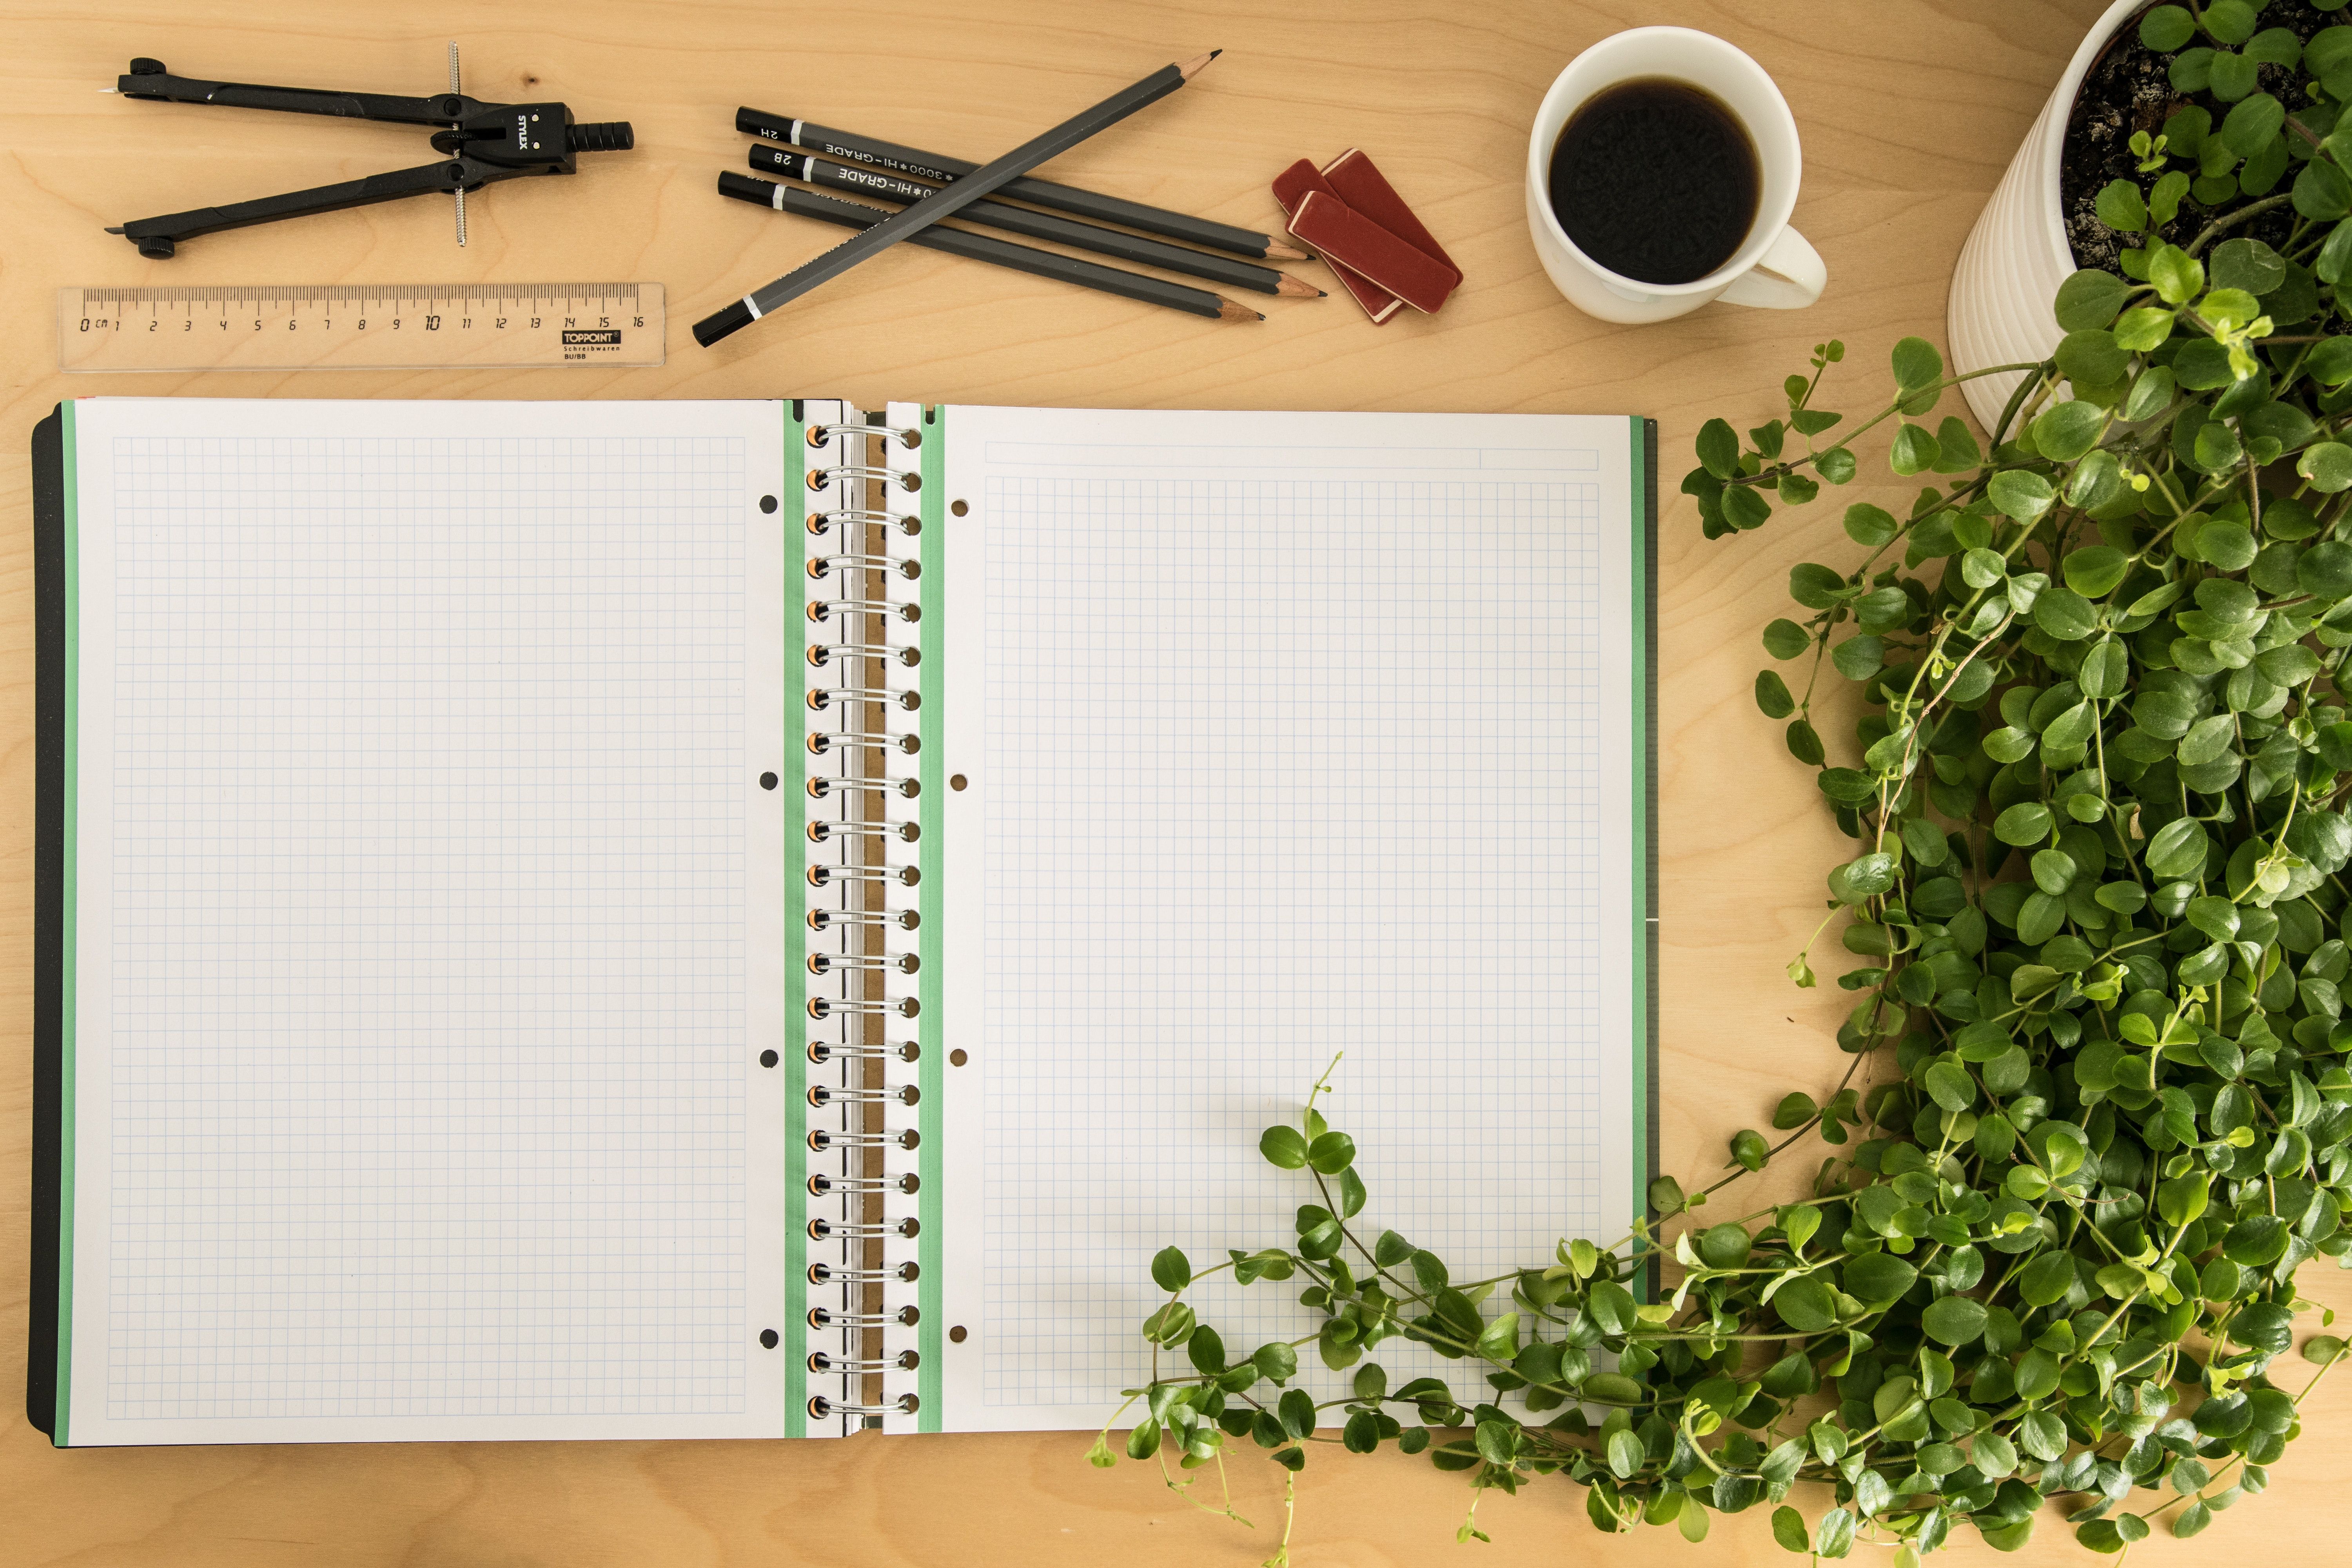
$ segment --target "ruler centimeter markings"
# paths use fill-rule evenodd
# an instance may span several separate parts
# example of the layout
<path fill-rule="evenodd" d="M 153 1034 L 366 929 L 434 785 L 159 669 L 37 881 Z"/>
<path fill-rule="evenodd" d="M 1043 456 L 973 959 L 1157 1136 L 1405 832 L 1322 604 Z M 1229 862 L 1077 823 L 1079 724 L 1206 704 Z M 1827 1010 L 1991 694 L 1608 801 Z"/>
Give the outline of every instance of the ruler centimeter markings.
<path fill-rule="evenodd" d="M 65 288 L 59 291 L 59 368 L 67 372 L 659 366 L 665 362 L 666 297 L 659 283 L 453 284 L 232 285 Z"/>

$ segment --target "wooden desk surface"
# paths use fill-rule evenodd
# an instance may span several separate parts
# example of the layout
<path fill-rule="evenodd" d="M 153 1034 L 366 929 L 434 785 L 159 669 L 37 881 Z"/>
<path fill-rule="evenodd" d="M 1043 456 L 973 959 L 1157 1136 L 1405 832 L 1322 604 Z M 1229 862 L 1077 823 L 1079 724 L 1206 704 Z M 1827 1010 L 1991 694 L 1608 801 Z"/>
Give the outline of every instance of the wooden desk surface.
<path fill-rule="evenodd" d="M 1941 336 L 1948 274 L 1979 206 L 2102 0 L 1225 0 L 754 5 L 737 0 L 514 0 L 495 9 L 387 0 L 365 6 L 97 0 L 69 16 L 10 4 L 0 65 L 0 734 L 9 826 L 0 853 L 0 1563 L 266 1565 L 1259 1563 L 1279 1530 L 1277 1472 L 1244 1458 L 1236 1488 L 1255 1531 L 1190 1511 L 1141 1467 L 1091 1470 L 1077 1434 L 731 1444 L 457 1445 L 57 1451 L 15 1415 L 25 1330 L 34 767 L 29 426 L 71 395 L 583 398 L 837 396 L 1089 405 L 1647 413 L 1658 416 L 1669 491 L 1705 416 L 1760 422 L 1814 340 L 1842 335 L 1852 354 L 1830 406 L 1858 407 L 1900 335 Z M 1469 282 L 1440 316 L 1369 326 L 1349 300 L 1269 301 L 1264 325 L 1220 326 L 902 247 L 709 352 L 687 326 L 838 237 L 713 195 L 714 172 L 741 165 L 731 110 L 745 101 L 982 158 L 1165 60 L 1226 47 L 1202 82 L 1054 166 L 1066 179 L 1270 228 L 1269 177 L 1293 159 L 1360 145 L 1375 155 L 1464 267 Z M 1813 786 L 1748 698 L 1762 624 L 1780 612 L 1790 563 L 1847 557 L 1835 507 L 1711 545 L 1679 497 L 1663 521 L 1664 1168 L 1696 1174 L 1787 1089 L 1827 1087 L 1844 1065 L 1829 1036 L 1838 994 L 1790 989 L 1780 968 L 1813 921 L 1834 841 Z M 1527 122 L 1556 71 L 1605 33 L 1664 21 L 1718 32 L 1759 58 L 1792 103 L 1809 159 L 1795 219 L 1829 263 L 1829 293 L 1801 314 L 1723 307 L 1638 330 L 1590 321 L 1557 298 L 1532 256 L 1518 194 Z M 66 284 L 463 280 L 659 279 L 671 298 L 670 363 L 658 371 L 59 376 L 53 291 Z M 436 89 L 455 36 L 476 97 L 566 100 L 581 118 L 633 120 L 638 146 L 572 181 L 509 184 L 470 204 L 471 248 L 455 249 L 446 204 L 425 199 L 206 237 L 164 264 L 100 231 L 127 217 L 324 183 L 420 162 L 415 131 L 128 101 L 99 93 L 139 53 L 195 76 L 415 93 Z M 1451 1547 L 1467 1489 L 1416 1460 L 1338 1457 L 1309 1468 L 1295 1556 L 1302 1565 L 1423 1563 Z M 2330 1386 L 2266 1497 L 2242 1504 L 2193 1548 L 2141 1547 L 2156 1562 L 2260 1549 L 2284 1561 L 2342 1561 L 2352 1456 L 2352 1383 Z M 1726 1521 L 1700 1552 L 1663 1532 L 1610 1541 L 1590 1531 L 1580 1488 L 1552 1482 L 1481 1510 L 1495 1544 L 1460 1548 L 1462 1563 L 1777 1562 L 1763 1508 Z M 2028 1562 L 2090 1561 L 2048 1514 Z M 2322 1263 L 2304 1288 L 2345 1309 L 2352 1294 Z M 1991 1556 L 1968 1531 L 1957 1559 Z"/>

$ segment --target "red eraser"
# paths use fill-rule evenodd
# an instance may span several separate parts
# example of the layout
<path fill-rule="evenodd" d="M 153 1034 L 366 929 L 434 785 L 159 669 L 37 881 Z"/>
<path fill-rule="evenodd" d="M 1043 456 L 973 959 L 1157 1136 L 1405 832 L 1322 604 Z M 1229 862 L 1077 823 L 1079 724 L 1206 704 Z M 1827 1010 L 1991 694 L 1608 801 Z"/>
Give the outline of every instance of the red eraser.
<path fill-rule="evenodd" d="M 1310 191 L 1302 197 L 1297 212 L 1292 216 L 1288 232 L 1330 258 L 1348 266 L 1423 312 L 1435 312 L 1460 279 L 1451 264 L 1440 261 L 1325 192 Z"/>
<path fill-rule="evenodd" d="M 1403 301 L 1360 274 L 1326 256 L 1325 260 L 1345 289 L 1364 309 L 1374 325 L 1383 323 L 1402 309 Z M 1304 195 L 1317 191 L 1328 195 L 1336 195 L 1323 176 L 1307 159 L 1301 159 L 1277 175 L 1273 184 L 1273 192 L 1287 216 L 1295 216 Z"/>
<path fill-rule="evenodd" d="M 1451 268 L 1457 286 L 1464 274 L 1370 159 L 1358 149 L 1349 149 L 1320 171 L 1330 192 L 1350 207 Z"/>

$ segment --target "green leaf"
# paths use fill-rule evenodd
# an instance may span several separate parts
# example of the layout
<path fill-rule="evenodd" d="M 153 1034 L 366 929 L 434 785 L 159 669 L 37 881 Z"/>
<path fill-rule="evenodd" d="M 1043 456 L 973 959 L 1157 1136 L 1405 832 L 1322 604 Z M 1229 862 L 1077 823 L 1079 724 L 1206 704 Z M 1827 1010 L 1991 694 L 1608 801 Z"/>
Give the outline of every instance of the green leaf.
<path fill-rule="evenodd" d="M 1307 1150 L 1307 1162 L 1317 1172 L 1328 1175 L 1337 1174 L 1349 1166 L 1355 1158 L 1356 1149 L 1353 1139 L 1344 1132 L 1326 1131 L 1313 1140 Z"/>
<path fill-rule="evenodd" d="M 2149 279 L 2168 305 L 2178 307 L 2189 304 L 2204 290 L 2204 269 L 2200 263 L 2178 247 L 2167 244 L 2153 247 L 2147 258 Z M 2120 305 L 2124 286 L 2118 279 L 2116 282 L 2117 305 Z"/>
<path fill-rule="evenodd" d="M 2072 462 L 2083 457 L 2097 443 L 2106 423 L 2106 411 L 2089 402 L 2075 400 L 2053 405 L 2036 418 L 2030 426 L 2034 443 L 2045 458 L 2060 462 Z"/>
<path fill-rule="evenodd" d="M 2339 386 L 2352 380 L 2352 336 L 2332 336 L 2315 346 L 2305 363 L 2305 373 L 2317 382 L 2331 387 Z M 2339 233 L 2352 228 L 2352 225 L 2339 226 Z"/>
<path fill-rule="evenodd" d="M 1771 1517 L 1770 1527 L 1775 1542 L 1789 1552 L 1802 1553 L 1811 1551 L 1811 1536 L 1802 1516 L 1795 1508 L 1785 1506 L 1777 1507 Z"/>
<path fill-rule="evenodd" d="M 1947 416 L 1940 422 L 1936 435 L 1939 456 L 1936 471 L 1942 473 L 1957 473 L 1971 471 L 1982 465 L 1983 456 L 1975 437 L 1964 422 L 1956 416 Z"/>
<path fill-rule="evenodd" d="M 2078 269 L 2061 284 L 2054 300 L 2054 311 L 2059 326 L 2065 331 L 2103 329 L 2114 321 L 2128 295 L 2129 284 L 2112 273 L 2099 269 Z"/>
<path fill-rule="evenodd" d="M 1968 1109 L 1976 1098 L 1975 1082 L 1964 1068 L 1950 1063 L 1937 1063 L 1928 1068 L 1925 1076 L 1926 1085 L 1931 1097 L 1948 1111 L 1957 1112 Z"/>
<path fill-rule="evenodd" d="M 1819 1109 L 1812 1097 L 1801 1091 L 1793 1091 L 1782 1099 L 1776 1108 L 1771 1120 L 1772 1126 L 1778 1131 L 1790 1131 L 1803 1125 L 1817 1114 Z"/>
<path fill-rule="evenodd" d="M 1282 1169 L 1299 1169 L 1307 1163 L 1307 1146 L 1306 1139 L 1297 1129 L 1286 1125 L 1276 1125 L 1267 1129 L 1262 1136 L 1259 1146 L 1262 1155 L 1271 1163 Z"/>
<path fill-rule="evenodd" d="M 1606 1333 L 1622 1334 L 1628 1332 L 1635 1323 L 1638 1305 L 1633 1295 L 1623 1286 L 1607 1280 L 1594 1282 L 1588 1295 L 1588 1310 L 1596 1324 Z"/>
<path fill-rule="evenodd" d="M 2048 510 L 2054 498 L 2054 493 L 2046 479 L 2029 470 L 2003 469 L 1994 476 L 1988 488 L 1988 497 L 2002 513 L 2021 522 L 2032 523 Z"/>
<path fill-rule="evenodd" d="M 1809 608 L 1826 609 L 1848 596 L 1848 584 L 1843 575 L 1825 566 L 1811 563 L 1802 563 L 1790 569 L 1788 592 L 1794 600 Z"/>
<path fill-rule="evenodd" d="M 2286 277 L 2286 262 L 2275 250 L 2261 240 L 2249 237 L 2225 239 L 2212 250 L 2210 261 L 2210 280 L 2213 288 L 2241 290 L 2254 297 L 2268 294 L 2280 286 Z M 2262 100 L 2249 100 L 2231 113 L 2233 118 Z"/>
<path fill-rule="evenodd" d="M 1734 485 L 1727 488 L 1721 496 L 1720 506 L 1725 520 L 1737 529 L 1746 531 L 1759 527 L 1771 516 L 1771 508 L 1765 497 L 1754 486 Z"/>
<path fill-rule="evenodd" d="M 1622 1429 L 1610 1434 L 1605 1446 L 1605 1456 L 1611 1470 L 1622 1479 L 1631 1477 L 1641 1468 L 1646 1457 L 1643 1441 L 1631 1431 Z"/>
<path fill-rule="evenodd" d="M 2195 36 L 2195 24 L 2189 11 L 2179 5 L 2162 5 L 2152 9 L 2140 17 L 2139 35 L 2142 44 L 2155 53 L 2168 54 L 2181 48 Z"/>
<path fill-rule="evenodd" d="M 1759 673 L 1755 682 L 1755 697 L 1759 708 L 1766 716 L 1775 719 L 1784 719 L 1795 710 L 1795 701 L 1781 677 L 1775 671 L 1766 670 Z"/>
<path fill-rule="evenodd" d="M 2128 368 L 2129 357 L 2115 331 L 2086 330 L 2068 333 L 2053 353 L 2061 374 L 2080 387 L 2105 387 L 2119 382 Z"/>
<path fill-rule="evenodd" d="M 1890 465 L 1898 475 L 1908 476 L 1925 471 L 1937 466 L 1940 453 L 1936 438 L 1924 426 L 1904 423 L 1899 428 L 1893 442 L 1889 459 Z"/>
<path fill-rule="evenodd" d="M 2317 443 L 2305 449 L 2296 462 L 2296 472 L 2310 482 L 2315 489 L 2330 494 L 2352 487 L 2352 446 L 2331 441 Z"/>
<path fill-rule="evenodd" d="M 2261 0 L 2208 0 L 2204 12 L 2203 23 L 2206 32 L 2219 43 L 2225 45 L 2237 45 L 2245 42 L 2254 32 Z"/>
<path fill-rule="evenodd" d="M 2175 392 L 2175 376 L 2168 366 L 2154 365 L 2145 369 L 2135 378 L 2123 407 L 2123 418 L 2136 422 L 2153 417 L 2169 403 Z"/>
<path fill-rule="evenodd" d="M 1920 391 L 1940 381 L 1944 373 L 1944 363 L 1940 353 L 1926 339 L 1906 336 L 1896 343 L 1892 352 L 1892 366 L 1897 386 L 1906 392 Z"/>
<path fill-rule="evenodd" d="M 2053 826 L 2053 818 L 2049 809 L 2039 802 L 2022 802 L 2005 809 L 1995 821 L 1994 835 L 2003 843 L 2017 846 L 2036 844 L 2048 839 Z"/>
<path fill-rule="evenodd" d="M 1847 508 L 1843 523 L 1849 537 L 1867 548 L 1874 549 L 1892 542 L 1899 533 L 1900 526 L 1893 515 L 1883 509 L 1868 503 L 1856 503 Z"/>
<path fill-rule="evenodd" d="M 2100 543 L 2068 552 L 2062 567 L 2067 586 L 2087 599 L 2102 598 L 2121 583 L 2130 565 L 2129 558 L 2116 548 Z"/>
<path fill-rule="evenodd" d="M 2241 156 L 2251 159 L 2268 146 L 2284 126 L 2285 107 L 2270 93 L 2259 92 L 2242 100 L 2232 107 L 2217 133 L 2224 144 Z"/>
<path fill-rule="evenodd" d="M 1927 1334 L 1939 1342 L 1956 1347 L 1972 1342 L 1982 1334 L 1988 1316 L 1986 1308 L 1982 1303 L 1965 1296 L 1952 1295 L 1940 1298 L 1929 1305 L 1922 1316 L 1922 1327 Z"/>
<path fill-rule="evenodd" d="M 1763 1170 L 1769 1159 L 1769 1148 L 1765 1140 L 1756 1131 L 1744 1129 L 1734 1135 L 1729 1145 L 1733 1162 L 1750 1172 Z"/>
<path fill-rule="evenodd" d="M 1192 1270 L 1185 1253 L 1171 1245 L 1157 1253 L 1151 1261 L 1150 1271 L 1155 1283 L 1163 1290 L 1173 1292 L 1185 1289 L 1192 1280 Z"/>
<path fill-rule="evenodd" d="M 1843 1285 L 1848 1293 L 1867 1303 L 1892 1301 L 1907 1290 L 1917 1276 L 1916 1267 L 1889 1253 L 1870 1253 L 1849 1258 L 1843 1268 Z"/>
<path fill-rule="evenodd" d="M 2095 199 L 2095 207 L 2099 220 L 2109 228 L 2136 235 L 2147 227 L 2148 215 L 2143 195 L 2137 184 L 2129 179 L 2117 178 L 2100 189 Z"/>
<path fill-rule="evenodd" d="M 1830 1288 L 1818 1276 L 1807 1275 L 1792 1279 L 1777 1291 L 1771 1303 L 1778 1315 L 1792 1330 L 1802 1334 L 1823 1331 L 1835 1321 L 1835 1305 Z"/>
<path fill-rule="evenodd" d="M 2210 841 L 2201 822 L 2184 817 L 2165 825 L 2149 841 L 2144 860 L 2152 875 L 2170 881 L 2202 873 Z"/>
<path fill-rule="evenodd" d="M 1696 439 L 1696 454 L 1703 467 L 1717 479 L 1729 480 L 1738 474 L 1740 447 L 1737 434 L 1727 422 L 1720 418 L 1712 418 L 1703 424 Z"/>
<path fill-rule="evenodd" d="M 2297 559 L 2295 572 L 2297 585 L 2305 592 L 2325 599 L 2336 600 L 2352 595 L 2352 546 L 2331 540 L 2308 549 Z"/>
<path fill-rule="evenodd" d="M 1297 1374 L 1297 1362 L 1295 1348 L 1286 1342 L 1272 1342 L 1260 1346 L 1253 1354 L 1251 1361 L 1264 1376 L 1276 1383 L 1285 1382 Z"/>
<path fill-rule="evenodd" d="M 1813 637 L 1805 628 L 1793 621 L 1779 617 L 1767 626 L 1763 635 L 1765 650 L 1775 658 L 1784 660 L 1798 657 L 1811 646 Z"/>
<path fill-rule="evenodd" d="M 2252 91 L 2259 79 L 2256 62 L 2241 54 L 2226 50 L 2217 50 L 2208 65 L 2208 89 L 2219 101 L 2234 103 Z M 2227 5 L 2230 0 L 2219 0 Z"/>

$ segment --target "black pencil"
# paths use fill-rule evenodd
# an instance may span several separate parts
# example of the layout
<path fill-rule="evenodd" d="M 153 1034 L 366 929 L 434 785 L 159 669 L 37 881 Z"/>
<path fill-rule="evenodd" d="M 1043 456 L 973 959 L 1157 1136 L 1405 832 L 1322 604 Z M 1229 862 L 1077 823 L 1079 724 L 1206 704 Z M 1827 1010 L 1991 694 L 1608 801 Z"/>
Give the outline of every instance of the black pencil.
<path fill-rule="evenodd" d="M 1099 222 L 1113 223 L 1250 258 L 1284 260 L 1309 259 L 1308 254 L 1265 234 L 1034 178 L 1022 178 L 1001 187 L 1001 195 Z M 978 167 L 969 162 L 743 106 L 738 110 L 737 130 L 773 142 L 781 142 L 819 152 L 832 157 L 938 183 L 952 182 L 970 174 Z"/>
<path fill-rule="evenodd" d="M 960 215 L 964 220 L 1265 293 L 1298 298 L 1320 298 L 1325 291 L 1278 270 L 1229 256 L 1211 254 L 993 200 L 975 201 Z M 751 167 L 790 178 L 903 204 L 920 200 L 937 188 L 867 168 L 835 163 L 765 142 L 750 149 Z"/>
<path fill-rule="evenodd" d="M 1215 293 L 1024 246 L 959 228 L 933 225 L 908 237 L 908 243 L 1202 316 L 1233 321 L 1264 320 L 1261 313 Z M 892 215 L 887 211 L 729 172 L 719 175 L 719 193 L 740 200 L 852 227 L 871 227 Z"/>
<path fill-rule="evenodd" d="M 884 249 L 987 195 L 1015 178 L 1182 87 L 1222 51 L 1212 52 L 1165 67 L 996 159 L 983 168 L 887 216 L 845 241 L 694 325 L 694 336 L 707 347 Z"/>

